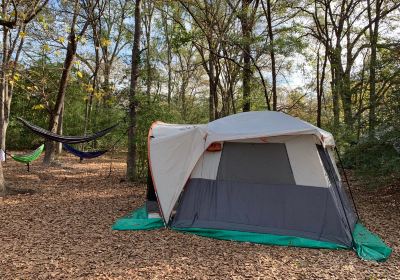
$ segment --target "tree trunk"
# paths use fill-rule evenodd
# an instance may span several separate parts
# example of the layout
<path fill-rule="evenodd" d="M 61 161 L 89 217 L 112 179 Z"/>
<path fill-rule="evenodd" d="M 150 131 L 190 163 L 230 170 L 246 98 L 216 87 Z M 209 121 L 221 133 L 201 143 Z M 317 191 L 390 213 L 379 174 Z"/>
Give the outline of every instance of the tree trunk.
<path fill-rule="evenodd" d="M 50 116 L 49 126 L 49 130 L 54 133 L 56 133 L 62 108 L 64 106 L 64 102 L 67 85 L 68 80 L 75 56 L 77 47 L 77 44 L 75 31 L 75 27 L 78 15 L 78 1 L 76 1 L 75 6 L 73 18 L 71 26 L 71 30 L 68 38 L 68 42 L 66 56 L 64 61 L 64 65 L 62 73 L 60 80 L 58 92 L 56 102 Z M 45 140 L 45 154 L 44 158 L 43 163 L 49 166 L 54 159 L 55 146 L 53 141 Z"/>
<path fill-rule="evenodd" d="M 212 52 L 210 52 L 209 57 L 210 55 L 209 61 L 209 65 L 208 69 L 209 69 L 208 73 L 209 79 L 209 89 L 210 93 L 209 98 L 209 121 L 212 121 L 216 119 L 214 106 L 215 104 L 214 100 L 215 100 L 217 93 L 217 89 L 215 85 L 215 80 L 214 76 L 215 71 L 214 60 Z"/>
<path fill-rule="evenodd" d="M 145 27 L 146 49 L 146 71 L 147 75 L 146 80 L 146 91 L 147 101 L 149 105 L 150 103 L 151 98 L 152 79 L 153 79 L 152 75 L 151 54 L 151 27 L 154 7 L 152 6 L 151 1 L 146 3 L 149 5 L 146 9 L 146 12 L 144 18 Z"/>
<path fill-rule="evenodd" d="M 370 54 L 369 77 L 369 117 L 368 119 L 369 123 L 369 127 L 368 134 L 370 138 L 374 138 L 375 134 L 376 122 L 376 108 L 377 104 L 376 83 L 376 77 L 377 55 L 377 47 L 379 27 L 380 14 L 381 6 L 381 0 L 376 0 L 376 8 L 375 15 L 376 19 L 374 23 L 372 17 L 372 9 L 371 5 L 370 0 L 368 0 L 368 16 L 370 25 L 369 29 L 370 45 L 371 54 Z"/>
<path fill-rule="evenodd" d="M 3 175 L 3 171 L 2 162 L 0 162 L 0 195 L 6 193 L 6 189 L 5 180 Z"/>
<path fill-rule="evenodd" d="M 91 114 L 93 106 L 93 100 L 94 94 L 98 89 L 98 74 L 100 67 L 100 59 L 99 50 L 101 46 L 97 26 L 95 20 L 93 23 L 92 21 L 93 38 L 95 46 L 95 62 L 92 81 L 92 90 L 89 95 L 88 99 L 86 102 L 85 114 L 84 127 L 84 135 L 87 135 L 88 130 L 90 126 L 91 118 Z"/>
<path fill-rule="evenodd" d="M 243 66 L 242 81 L 243 103 L 242 108 L 243 112 L 250 111 L 251 107 L 250 95 L 251 87 L 250 83 L 252 75 L 251 64 L 251 47 L 250 43 L 251 37 L 251 26 L 250 21 L 248 15 L 250 4 L 252 0 L 243 0 L 242 5 L 241 18 L 240 16 L 241 22 L 243 41 Z"/>
<path fill-rule="evenodd" d="M 344 122 L 347 130 L 352 131 L 353 125 L 353 116 L 352 95 L 350 73 L 344 73 L 341 78 L 339 82 L 342 101 L 343 110 L 344 116 Z"/>
<path fill-rule="evenodd" d="M 127 180 L 132 182 L 136 180 L 136 115 L 136 111 L 137 103 L 136 96 L 137 92 L 139 71 L 140 57 L 140 48 L 141 26 L 141 0 L 136 0 L 135 7 L 135 18 L 134 39 L 132 51 L 131 79 L 129 99 L 129 118 L 128 141 L 127 170 Z"/>
<path fill-rule="evenodd" d="M 63 105 L 60 113 L 59 120 L 57 128 L 57 134 L 62 135 L 63 133 L 63 128 L 64 110 L 64 105 Z M 59 141 L 56 145 L 56 149 L 55 151 L 57 156 L 61 155 L 62 151 L 62 143 L 59 143 Z"/>
<path fill-rule="evenodd" d="M 0 121 L 0 129 L 1 149 L 6 150 L 5 141 L 6 137 L 5 122 L 5 106 L 6 92 L 7 80 L 6 76 L 7 66 L 8 43 L 7 38 L 8 31 L 9 29 L 5 26 L 3 26 L 3 48 L 2 65 L 0 75 Z M 0 194 L 5 194 L 6 190 L 5 182 L 3 172 L 2 162 L 0 160 Z M 2 2 L 2 12 L 4 16 L 6 13 L 6 6 L 3 0 Z"/>
<path fill-rule="evenodd" d="M 0 98 L 1 96 L 0 103 L 0 129 L 1 149 L 5 150 L 6 148 L 5 141 L 6 143 L 6 106 L 6 102 L 8 94 L 8 81 L 7 77 L 8 67 L 8 55 L 9 51 L 8 38 L 9 29 L 3 25 L 3 34 L 2 45 L 3 43 L 2 49 L 3 53 L 2 58 L 2 64 L 0 78 L 1 78 L 0 85 Z"/>
<path fill-rule="evenodd" d="M 274 36 L 272 26 L 271 5 L 271 1 L 267 0 L 267 7 L 266 11 L 267 13 L 266 15 L 268 27 L 268 35 L 270 43 L 269 49 L 271 62 L 272 87 L 272 92 L 273 108 L 272 106 L 273 111 L 277 111 L 277 80 L 276 61 L 275 57 L 274 40 Z"/>
<path fill-rule="evenodd" d="M 167 17 L 165 12 L 162 12 L 162 21 L 164 30 L 164 34 L 167 46 L 167 58 L 168 78 L 168 86 L 167 84 L 168 89 L 167 96 L 167 101 L 169 107 L 171 103 L 172 87 L 172 70 L 171 66 L 172 60 L 172 52 L 170 39 L 168 25 Z M 168 7 L 168 3 L 164 8 L 167 9 Z"/>
<path fill-rule="evenodd" d="M 321 69 L 320 62 L 320 48 L 318 48 L 317 61 L 317 126 L 321 128 L 322 124 L 321 118 L 322 112 L 322 100 L 324 92 L 324 84 L 325 76 L 327 61 L 327 51 L 325 47 L 325 51 L 324 59 L 323 63 Z"/>

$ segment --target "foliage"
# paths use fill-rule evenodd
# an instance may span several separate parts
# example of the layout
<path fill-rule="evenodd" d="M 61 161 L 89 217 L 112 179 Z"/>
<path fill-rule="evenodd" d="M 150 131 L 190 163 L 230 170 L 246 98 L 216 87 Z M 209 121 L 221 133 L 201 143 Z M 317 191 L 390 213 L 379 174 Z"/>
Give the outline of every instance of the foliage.
<path fill-rule="evenodd" d="M 146 175 L 146 147 L 148 129 L 154 120 L 179 123 L 206 123 L 211 119 L 242 111 L 249 100 L 251 110 L 265 110 L 276 93 L 278 110 L 315 124 L 321 119 L 321 127 L 334 133 L 335 139 L 345 156 L 346 164 L 362 177 L 366 178 L 386 176 L 390 178 L 396 175 L 398 162 L 395 149 L 400 129 L 400 70 L 398 44 L 391 34 L 399 33 L 398 19 L 399 15 L 397 1 L 383 0 L 381 12 L 364 1 L 282 1 L 270 0 L 271 30 L 267 18 L 267 1 L 236 1 L 231 0 L 203 1 L 158 1 L 142 0 L 142 33 L 137 94 L 137 124 L 136 131 L 138 176 Z M 25 26 L 20 19 L 8 30 L 8 41 L 10 57 L 3 61 L 4 76 L 2 88 L 13 92 L 7 138 L 7 149 L 33 149 L 43 140 L 28 132 L 16 121 L 16 117 L 21 116 L 44 128 L 48 128 L 50 115 L 55 102 L 67 47 L 70 42 L 71 20 L 75 2 L 80 6 L 78 20 L 76 24 L 77 46 L 75 61 L 68 80 L 64 107 L 63 134 L 80 135 L 93 132 L 117 122 L 121 125 L 111 134 L 93 143 L 80 146 L 85 150 L 114 147 L 125 152 L 127 144 L 127 118 L 129 98 L 131 56 L 134 25 L 134 0 L 78 0 L 76 1 L 51 1 Z M 371 55 L 373 42 L 370 35 L 368 12 L 373 17 L 379 17 L 376 60 Z M 249 92 L 244 98 L 245 47 L 249 47 L 250 62 Z M 13 7 L 10 2 L 7 9 L 11 12 L 15 9 L 30 10 L 25 1 L 16 1 L 19 5 Z M 243 29 L 244 18 L 248 19 L 247 34 Z M 276 64 L 276 77 L 272 72 L 272 61 Z M 319 105 L 316 92 L 323 94 Z M 88 28 L 83 34 L 78 33 L 87 24 Z M 242 8 L 245 2 L 250 4 L 246 11 Z M 22 50 L 17 60 L 19 42 Z M 375 81 L 375 97 L 371 87 Z M 318 119 L 318 104 L 322 110 Z M 343 24 L 335 31 L 335 25 Z M 274 91 L 274 78 L 277 83 Z"/>
<path fill-rule="evenodd" d="M 393 137 L 393 133 L 387 133 L 379 140 L 375 139 L 371 140 L 367 140 L 358 144 L 349 147 L 345 152 L 344 162 L 345 167 L 353 169 L 360 180 L 371 186 L 376 187 L 390 183 L 400 179 L 400 150 L 397 145 L 400 143 L 400 133 L 397 131 L 397 142 L 392 142 L 389 138 Z"/>

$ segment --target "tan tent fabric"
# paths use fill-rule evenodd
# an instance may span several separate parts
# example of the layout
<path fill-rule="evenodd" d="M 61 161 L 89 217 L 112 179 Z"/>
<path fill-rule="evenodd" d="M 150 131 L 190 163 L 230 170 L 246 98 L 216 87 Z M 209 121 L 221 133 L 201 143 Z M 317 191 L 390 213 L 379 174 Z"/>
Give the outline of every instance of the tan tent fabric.
<path fill-rule="evenodd" d="M 288 138 L 290 139 L 285 142 L 288 155 L 291 165 L 294 177 L 297 185 L 313 186 L 322 187 L 329 187 L 328 178 L 324 174 L 324 170 L 314 142 L 313 135 L 300 135 L 302 136 Z"/>
<path fill-rule="evenodd" d="M 198 161 L 192 173 L 191 178 L 199 178 L 210 179 L 214 180 L 217 178 L 218 168 L 221 156 L 221 152 L 208 152 L 206 151 L 201 157 Z"/>
<path fill-rule="evenodd" d="M 198 159 L 204 151 L 204 143 L 205 131 L 199 126 L 180 126 L 173 129 L 169 125 L 165 125 L 160 123 L 153 126 L 149 139 L 149 157 L 151 170 L 154 183 L 162 213 L 165 221 L 169 220 L 170 215 L 177 200 Z"/>

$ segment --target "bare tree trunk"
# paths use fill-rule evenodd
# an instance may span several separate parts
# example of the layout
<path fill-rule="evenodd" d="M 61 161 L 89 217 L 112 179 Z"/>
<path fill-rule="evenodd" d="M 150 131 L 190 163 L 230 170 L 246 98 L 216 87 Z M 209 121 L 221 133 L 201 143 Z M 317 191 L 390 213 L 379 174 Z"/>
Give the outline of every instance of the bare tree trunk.
<path fill-rule="evenodd" d="M 3 172 L 2 162 L 0 162 L 0 195 L 6 193 L 6 188 L 5 181 L 4 177 Z"/>
<path fill-rule="evenodd" d="M 322 69 L 321 70 L 320 62 L 321 58 L 320 57 L 320 47 L 318 48 L 317 59 L 317 127 L 321 127 L 322 124 L 321 120 L 322 110 L 322 102 L 324 91 L 324 84 L 325 76 L 327 61 L 327 52 L 325 47 L 325 51 L 324 60 L 322 65 Z"/>
<path fill-rule="evenodd" d="M 375 7 L 376 8 L 375 15 L 375 21 L 373 24 L 372 12 L 372 8 L 370 0 L 368 0 L 368 17 L 370 25 L 369 28 L 370 48 L 371 52 L 370 58 L 369 73 L 369 116 L 368 120 L 369 122 L 369 128 L 368 133 L 370 138 L 373 138 L 375 136 L 376 122 L 376 108 L 377 104 L 376 83 L 376 77 L 377 55 L 377 49 L 379 26 L 381 8 L 382 0 L 376 0 Z"/>
<path fill-rule="evenodd" d="M 64 103 L 63 105 L 60 113 L 59 120 L 57 128 L 57 134 L 62 135 L 63 133 L 63 128 L 64 110 Z M 62 154 L 62 143 L 59 143 L 59 141 L 56 145 L 56 149 L 55 151 L 57 156 Z"/>
<path fill-rule="evenodd" d="M 135 18 L 134 39 L 132 51 L 131 81 L 130 87 L 129 102 L 129 118 L 128 141 L 127 170 L 127 181 L 135 181 L 137 176 L 136 171 L 136 112 L 137 102 L 136 98 L 137 92 L 139 71 L 140 57 L 140 48 L 141 26 L 141 0 L 136 0 L 135 5 Z"/>
<path fill-rule="evenodd" d="M 241 22 L 242 31 L 243 39 L 243 69 L 242 78 L 243 104 L 242 108 L 243 112 L 250 111 L 251 107 L 250 95 L 251 87 L 250 83 L 251 83 L 252 72 L 251 67 L 251 55 L 250 53 L 251 49 L 250 45 L 251 35 L 251 25 L 248 16 L 251 0 L 243 0 L 242 5 L 241 18 L 240 16 Z"/>
<path fill-rule="evenodd" d="M 0 125 L 1 125 L 0 129 L 1 149 L 6 150 L 5 142 L 6 138 L 5 117 L 5 101 L 7 93 L 6 91 L 7 85 L 7 80 L 6 76 L 7 66 L 6 66 L 8 50 L 8 44 L 7 40 L 8 28 L 3 25 L 3 52 L 1 72 L 0 93 L 1 100 L 0 109 Z M 0 162 L 0 194 L 5 194 L 6 190 L 5 182 L 3 172 L 2 162 Z M 3 15 L 5 9 L 4 0 L 3 2 Z"/>
<path fill-rule="evenodd" d="M 271 63 L 272 86 L 272 100 L 273 105 L 272 110 L 275 111 L 277 110 L 277 81 L 276 60 L 275 56 L 274 39 L 274 35 L 272 27 L 271 5 L 271 0 L 266 0 L 267 5 L 266 12 L 263 1 L 261 2 L 263 7 L 264 11 L 266 14 L 268 29 L 269 44 L 269 48 Z"/>
<path fill-rule="evenodd" d="M 332 59 L 331 62 L 331 74 L 332 78 L 331 85 L 332 96 L 333 114 L 333 131 L 335 135 L 339 130 L 340 122 L 340 112 L 339 95 L 337 83 L 337 77 L 334 64 L 335 63 Z"/>
<path fill-rule="evenodd" d="M 98 75 L 100 67 L 100 58 L 99 51 L 101 47 L 98 28 L 97 25 L 97 21 L 93 20 L 91 22 L 93 35 L 93 39 L 95 47 L 94 52 L 95 50 L 95 63 L 93 71 L 92 86 L 92 90 L 89 95 L 88 99 L 86 102 L 85 114 L 84 129 L 84 135 L 87 135 L 91 120 L 91 114 L 93 106 L 93 100 L 94 94 L 98 89 Z"/>
<path fill-rule="evenodd" d="M 49 126 L 49 130 L 55 133 L 57 130 L 59 119 L 64 102 L 68 79 L 75 57 L 77 47 L 77 43 L 75 31 L 75 27 L 78 15 L 78 0 L 75 0 L 74 14 L 73 16 L 70 33 L 68 38 L 68 42 L 66 56 L 64 61 L 64 65 L 62 73 L 60 80 L 58 92 L 56 102 L 50 116 Z M 54 159 L 55 146 L 53 141 L 47 140 L 45 142 L 45 154 L 43 162 L 44 164 L 49 165 Z"/>
<path fill-rule="evenodd" d="M 215 84 L 215 80 L 214 76 L 215 70 L 213 54 L 210 52 L 209 64 L 208 69 L 209 69 L 208 73 L 209 79 L 209 89 L 210 93 L 209 98 L 209 121 L 212 121 L 216 119 L 214 105 L 214 100 L 216 97 L 217 93 Z"/>
<path fill-rule="evenodd" d="M 5 113 L 6 105 L 6 101 L 8 94 L 8 82 L 7 78 L 8 66 L 8 55 L 9 51 L 8 38 L 9 29 L 3 25 L 3 37 L 2 42 L 3 46 L 2 51 L 3 51 L 2 60 L 1 74 L 0 91 L 0 98 L 1 96 L 0 103 L 0 131 L 1 149 L 6 150 L 5 140 L 6 142 L 6 111 Z"/>
<path fill-rule="evenodd" d="M 151 90 L 153 79 L 152 75 L 151 54 L 151 27 L 154 9 L 154 5 L 149 1 L 145 2 L 146 10 L 145 8 L 144 18 L 146 45 L 146 71 L 147 75 L 146 80 L 146 91 L 147 101 L 150 105 L 150 100 Z"/>
<path fill-rule="evenodd" d="M 168 85 L 167 99 L 168 105 L 169 107 L 171 103 L 172 87 L 172 70 L 171 66 L 172 60 L 172 52 L 170 39 L 168 25 L 167 17 L 165 12 L 161 12 L 162 17 L 162 21 L 164 30 L 164 35 L 166 40 L 167 48 L 167 58 L 168 78 Z"/>

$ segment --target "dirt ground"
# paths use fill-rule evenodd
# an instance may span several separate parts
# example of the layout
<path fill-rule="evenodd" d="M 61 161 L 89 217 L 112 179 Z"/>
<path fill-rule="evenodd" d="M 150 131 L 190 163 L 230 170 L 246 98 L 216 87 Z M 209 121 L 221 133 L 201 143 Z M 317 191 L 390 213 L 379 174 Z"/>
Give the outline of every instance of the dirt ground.
<path fill-rule="evenodd" d="M 35 193 L 0 198 L 0 279 L 400 279 L 400 186 L 389 186 L 377 191 L 361 191 L 362 187 L 355 184 L 355 195 L 362 221 L 370 229 L 381 236 L 395 251 L 386 263 L 365 262 L 359 259 L 354 252 L 347 250 L 323 250 L 260 245 L 210 239 L 164 229 L 151 231 L 127 232 L 112 231 L 111 226 L 115 220 L 143 204 L 145 196 L 145 185 L 130 186 L 122 180 L 125 168 L 124 159 L 114 160 L 112 176 L 107 177 L 110 159 L 92 160 L 80 164 L 76 158 L 63 157 L 59 167 L 44 168 L 38 160 L 33 164 L 29 174 L 25 166 L 8 160 L 4 165 L 6 180 L 17 189 L 33 189 Z"/>

